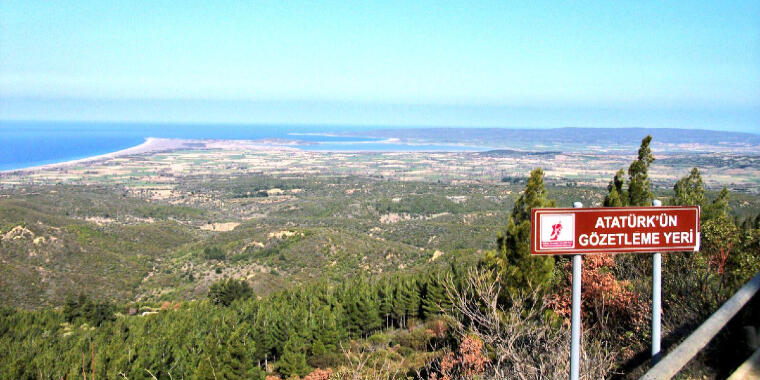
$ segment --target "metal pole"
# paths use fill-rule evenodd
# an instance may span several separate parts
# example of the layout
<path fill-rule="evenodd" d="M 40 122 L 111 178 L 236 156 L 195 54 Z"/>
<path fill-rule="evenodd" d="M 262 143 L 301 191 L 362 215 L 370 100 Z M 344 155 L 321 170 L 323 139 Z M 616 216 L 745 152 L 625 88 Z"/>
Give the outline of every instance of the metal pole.
<path fill-rule="evenodd" d="M 653 253 L 652 260 L 653 265 L 652 276 L 652 319 L 651 323 L 652 331 L 651 343 L 652 365 L 655 365 L 660 360 L 661 354 L 661 266 L 662 260 L 661 253 Z M 652 201 L 652 205 L 656 207 L 662 206 L 662 202 L 656 199 Z"/>
<path fill-rule="evenodd" d="M 572 284 L 572 305 L 571 328 L 571 350 L 570 373 L 570 380 L 579 380 L 580 358 L 581 319 L 581 291 L 582 257 L 581 253 L 572 256 L 573 263 Z M 582 208 L 583 206 L 581 202 L 574 202 L 573 208 Z"/>

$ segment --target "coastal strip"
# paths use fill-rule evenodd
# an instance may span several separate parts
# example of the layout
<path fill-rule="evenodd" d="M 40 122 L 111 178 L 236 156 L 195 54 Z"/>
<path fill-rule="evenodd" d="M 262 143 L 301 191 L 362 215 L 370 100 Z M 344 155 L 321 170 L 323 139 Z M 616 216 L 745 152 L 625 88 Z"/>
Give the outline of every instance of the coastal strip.
<path fill-rule="evenodd" d="M 80 164 L 91 163 L 125 156 L 172 151 L 182 149 L 193 150 L 204 149 L 237 150 L 299 150 L 291 145 L 297 145 L 298 141 L 273 139 L 251 140 L 200 140 L 147 137 L 143 143 L 132 147 L 110 153 L 55 163 L 17 169 L 13 169 L 0 171 L 0 176 L 12 174 L 19 175 L 64 168 Z"/>
<path fill-rule="evenodd" d="M 150 153 L 161 151 L 170 150 L 182 147 L 185 140 L 177 139 L 170 139 L 147 137 L 144 142 L 138 145 L 117 151 L 109 153 L 72 160 L 49 164 L 17 169 L 12 169 L 0 171 L 0 175 L 7 174 L 25 174 L 40 171 L 67 167 L 73 165 L 97 161 L 114 158 L 122 156 Z"/>

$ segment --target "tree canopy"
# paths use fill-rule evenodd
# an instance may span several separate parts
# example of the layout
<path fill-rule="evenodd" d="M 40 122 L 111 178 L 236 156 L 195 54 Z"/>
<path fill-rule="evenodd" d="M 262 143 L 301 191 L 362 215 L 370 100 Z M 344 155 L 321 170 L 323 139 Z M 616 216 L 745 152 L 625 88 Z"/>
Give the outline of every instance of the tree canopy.
<path fill-rule="evenodd" d="M 532 170 L 524 190 L 516 202 L 508 222 L 505 234 L 497 237 L 497 250 L 487 252 L 482 262 L 485 267 L 494 271 L 499 276 L 506 291 L 513 292 L 518 292 L 547 286 L 553 278 L 554 260 L 552 257 L 535 257 L 530 254 L 531 211 L 533 208 L 550 207 L 556 206 L 556 202 L 547 198 L 547 194 L 543 178 L 545 174 L 541 168 Z"/>

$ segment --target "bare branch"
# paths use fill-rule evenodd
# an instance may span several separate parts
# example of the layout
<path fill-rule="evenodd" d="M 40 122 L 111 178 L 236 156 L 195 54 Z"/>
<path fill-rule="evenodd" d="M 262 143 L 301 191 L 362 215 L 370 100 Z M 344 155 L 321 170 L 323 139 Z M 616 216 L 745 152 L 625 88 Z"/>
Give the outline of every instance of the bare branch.
<path fill-rule="evenodd" d="M 449 277 L 444 283 L 447 294 L 453 303 L 454 330 L 462 338 L 468 335 L 478 337 L 484 344 L 493 359 L 487 376 L 502 379 L 541 379 L 566 377 L 569 370 L 569 332 L 567 327 L 552 327 L 544 316 L 545 308 L 536 300 L 540 299 L 538 289 L 526 294 L 504 295 L 497 277 L 488 271 L 472 270 L 468 274 L 464 283 L 457 287 Z M 612 369 L 613 359 L 606 346 L 596 342 L 584 342 L 583 379 L 603 379 Z M 503 309 L 499 301 L 500 296 L 507 298 L 508 309 Z"/>

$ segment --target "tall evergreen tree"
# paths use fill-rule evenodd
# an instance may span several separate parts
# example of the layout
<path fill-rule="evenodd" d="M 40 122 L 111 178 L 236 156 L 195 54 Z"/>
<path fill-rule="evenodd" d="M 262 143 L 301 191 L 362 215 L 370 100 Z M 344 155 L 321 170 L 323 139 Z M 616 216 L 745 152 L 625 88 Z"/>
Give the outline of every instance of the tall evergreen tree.
<path fill-rule="evenodd" d="M 420 290 L 417 283 L 416 279 L 407 279 L 404 283 L 404 290 L 407 292 L 409 301 L 406 306 L 406 314 L 407 318 L 415 318 L 419 317 L 420 306 L 421 306 Z"/>
<path fill-rule="evenodd" d="M 628 196 L 626 190 L 624 189 L 625 179 L 625 171 L 621 168 L 609 183 L 608 188 L 608 194 L 605 198 L 603 204 L 606 207 L 620 207 L 625 206 L 628 202 Z"/>
<path fill-rule="evenodd" d="M 622 169 L 618 171 L 608 186 L 609 192 L 605 198 L 603 205 L 607 207 L 634 206 L 650 206 L 654 195 L 651 189 L 651 182 L 648 177 L 648 170 L 651 164 L 655 160 L 650 147 L 652 137 L 648 134 L 641 142 L 637 158 L 630 165 L 628 169 L 627 189 L 624 177 L 625 173 Z M 628 280 L 648 275 L 647 262 L 635 259 L 629 255 L 619 255 L 615 257 L 616 267 L 616 275 L 622 279 Z"/>
<path fill-rule="evenodd" d="M 387 329 L 389 327 L 392 319 L 393 309 L 393 288 L 386 280 L 378 286 L 378 310 L 380 317 L 384 320 L 384 325 Z"/>
<path fill-rule="evenodd" d="M 446 303 L 447 296 L 442 279 L 441 279 L 439 274 L 430 274 L 425 286 L 425 295 L 422 307 L 425 318 L 441 314 L 442 311 L 446 310 L 447 301 Z"/>
<path fill-rule="evenodd" d="M 651 135 L 647 135 L 642 141 L 638 152 L 638 156 L 637 160 L 633 161 L 629 167 L 628 172 L 629 177 L 628 186 L 628 201 L 626 205 L 635 206 L 650 206 L 654 195 L 651 191 L 651 183 L 648 177 L 648 168 L 655 159 L 651 151 L 650 144 L 652 139 Z"/>
<path fill-rule="evenodd" d="M 319 321 L 314 332 L 314 337 L 315 341 L 313 350 L 317 350 L 316 346 L 316 342 L 319 342 L 322 347 L 327 353 L 336 350 L 339 343 L 344 337 L 344 331 L 341 326 L 339 326 L 337 318 L 334 312 L 329 309 L 329 307 L 325 306 L 318 311 Z"/>
<path fill-rule="evenodd" d="M 393 314 L 395 319 L 399 326 L 400 327 L 406 327 L 406 314 L 407 306 L 411 301 L 408 292 L 406 292 L 403 282 L 397 281 L 394 285 L 394 291 Z"/>
<path fill-rule="evenodd" d="M 555 206 L 555 201 L 547 199 L 547 193 L 544 181 L 544 172 L 542 168 L 537 168 L 531 171 L 531 172 L 525 188 L 521 195 L 515 203 L 514 207 L 510 216 L 518 225 L 524 221 L 530 221 L 532 208 L 551 207 Z"/>
<path fill-rule="evenodd" d="M 703 220 L 709 220 L 723 217 L 728 218 L 729 212 L 729 207 L 730 193 L 725 186 L 721 191 L 716 199 L 706 207 L 704 208 L 703 215 Z"/>
<path fill-rule="evenodd" d="M 651 164 L 655 159 L 651 151 L 650 145 L 652 138 L 649 134 L 642 140 L 637 159 L 632 162 L 628 169 L 628 174 L 627 189 L 626 186 L 625 171 L 622 169 L 618 171 L 608 185 L 608 192 L 602 204 L 606 207 L 637 206 L 649 206 L 654 196 L 651 190 L 651 183 L 648 177 L 648 170 Z"/>
<path fill-rule="evenodd" d="M 703 181 L 699 169 L 695 166 L 688 175 L 678 180 L 674 186 L 674 195 L 670 202 L 674 205 L 696 205 L 704 207 L 705 205 L 705 194 Z"/>
<path fill-rule="evenodd" d="M 497 242 L 498 247 L 496 251 L 487 252 L 482 265 L 497 272 L 506 291 L 515 292 L 547 286 L 553 278 L 554 259 L 550 257 L 535 257 L 530 254 L 530 240 L 531 222 L 530 217 L 532 208 L 552 207 L 556 205 L 555 201 L 547 199 L 546 190 L 543 179 L 544 173 L 541 168 L 532 170 L 525 189 L 516 202 L 507 225 L 506 235 L 498 237 Z"/>
<path fill-rule="evenodd" d="M 208 296 L 212 303 L 227 306 L 237 299 L 246 299 L 251 297 L 253 293 L 249 284 L 243 280 L 238 280 L 230 278 L 231 279 L 222 280 L 215 283 L 210 286 Z"/>
<path fill-rule="evenodd" d="M 220 362 L 220 367 L 218 377 L 226 379 L 264 379 L 263 373 L 260 368 L 252 363 L 252 359 L 249 350 L 246 346 L 247 340 L 247 332 L 251 329 L 244 323 L 236 328 L 231 334 L 225 345 Z"/>
<path fill-rule="evenodd" d="M 297 338 L 291 337 L 286 343 L 284 347 L 283 353 L 277 363 L 278 371 L 287 377 L 303 376 L 309 373 L 311 369 L 306 362 L 306 356 L 303 350 L 304 343 Z"/>
<path fill-rule="evenodd" d="M 81 316 L 81 306 L 80 302 L 76 299 L 70 296 L 66 298 L 63 310 L 64 317 L 67 322 L 72 323 Z"/>
<path fill-rule="evenodd" d="M 277 311 L 273 311 L 272 316 L 272 321 L 270 325 L 270 328 L 267 332 L 269 336 L 267 339 L 271 343 L 271 347 L 270 351 L 273 357 L 281 356 L 284 342 L 288 340 L 291 335 L 292 330 L 289 325 L 282 311 Z"/>
<path fill-rule="evenodd" d="M 378 305 L 376 300 L 368 289 L 366 281 L 362 280 L 357 282 L 352 286 L 351 293 L 347 301 L 346 310 L 347 316 L 349 320 L 349 331 L 358 336 L 365 336 L 370 332 L 379 328 L 382 324 L 378 310 Z"/>

